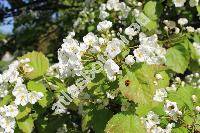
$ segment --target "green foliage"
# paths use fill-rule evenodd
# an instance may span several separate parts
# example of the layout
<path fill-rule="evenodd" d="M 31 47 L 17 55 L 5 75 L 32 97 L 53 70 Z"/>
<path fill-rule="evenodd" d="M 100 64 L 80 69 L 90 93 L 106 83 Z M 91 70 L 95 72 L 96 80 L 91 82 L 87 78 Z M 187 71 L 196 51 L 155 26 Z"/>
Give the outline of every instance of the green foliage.
<path fill-rule="evenodd" d="M 27 85 L 28 89 L 28 90 L 32 91 L 41 92 L 44 94 L 44 97 L 40 100 L 37 102 L 43 107 L 45 107 L 49 105 L 53 100 L 53 94 L 50 90 L 49 92 L 42 83 L 31 81 L 29 81 Z"/>
<path fill-rule="evenodd" d="M 200 90 L 192 87 L 190 86 L 185 86 L 187 87 L 183 87 L 177 88 L 179 89 L 175 92 L 172 92 L 168 94 L 168 98 L 169 100 L 177 102 L 178 106 L 181 108 L 187 108 L 192 111 L 194 109 L 195 105 L 196 105 L 200 104 L 200 98 L 199 100 L 200 94 Z M 196 95 L 197 99 L 198 98 L 196 102 L 194 103 L 192 100 L 192 95 Z"/>
<path fill-rule="evenodd" d="M 182 43 L 176 44 L 176 45 L 172 47 L 167 50 L 166 59 L 166 63 L 167 67 L 178 73 L 184 73 L 188 66 L 189 62 L 190 56 L 188 48 L 188 42 L 187 40 Z"/>
<path fill-rule="evenodd" d="M 10 95 L 5 96 L 4 98 L 0 100 L 0 107 L 4 105 L 7 105 L 11 100 L 12 96 Z"/>
<path fill-rule="evenodd" d="M 143 9 L 145 14 L 150 18 L 152 19 L 150 20 L 157 20 L 160 16 L 162 13 L 163 8 L 161 3 L 154 1 L 149 1 L 144 5 L 144 9 Z"/>
<path fill-rule="evenodd" d="M 123 113 L 119 113 L 119 114 L 114 115 L 109 121 L 106 127 L 105 132 L 108 133 L 137 133 L 137 132 L 144 133 L 146 132 L 142 124 L 141 125 L 141 121 L 140 118 L 134 115 L 130 114 Z"/>
<path fill-rule="evenodd" d="M 155 92 L 156 86 L 154 85 L 155 77 L 155 73 L 156 75 L 158 71 L 159 73 L 159 68 L 157 69 L 153 66 L 152 66 L 145 64 L 135 64 L 131 69 L 127 69 L 127 73 L 121 80 L 120 78 L 119 88 L 123 96 L 137 103 L 142 104 L 149 104 L 152 102 L 152 98 Z M 159 81 L 159 85 L 160 87 L 164 87 L 168 86 L 169 82 L 169 78 L 165 71 L 161 72 L 161 73 L 163 76 L 163 80 Z"/>
<path fill-rule="evenodd" d="M 26 77 L 28 77 L 30 79 L 34 79 L 44 75 L 47 71 L 49 67 L 49 62 L 47 58 L 41 53 L 39 52 L 34 52 L 36 51 L 29 53 L 28 53 L 18 59 L 24 59 L 29 58 L 30 60 L 30 62 L 28 63 L 32 68 L 33 66 L 33 71 L 29 73 L 25 73 Z"/>
<path fill-rule="evenodd" d="M 22 132 L 27 133 L 31 133 L 34 127 L 34 125 L 33 120 L 31 116 L 27 117 L 21 120 L 18 120 L 17 122 L 19 129 L 21 129 Z"/>
<path fill-rule="evenodd" d="M 19 113 L 16 118 L 18 120 L 23 118 L 28 115 L 31 111 L 31 106 L 25 106 L 27 107 L 20 106 L 19 109 Z"/>

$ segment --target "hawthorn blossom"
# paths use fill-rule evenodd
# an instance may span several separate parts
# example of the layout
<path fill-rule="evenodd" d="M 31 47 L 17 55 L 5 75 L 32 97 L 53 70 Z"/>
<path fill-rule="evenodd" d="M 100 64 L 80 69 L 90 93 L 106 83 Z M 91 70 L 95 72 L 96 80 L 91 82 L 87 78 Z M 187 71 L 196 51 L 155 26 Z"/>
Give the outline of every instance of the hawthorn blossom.
<path fill-rule="evenodd" d="M 189 3 L 190 6 L 193 7 L 198 6 L 199 0 L 190 0 Z"/>
<path fill-rule="evenodd" d="M 158 102 L 162 102 L 165 100 L 163 99 L 167 97 L 167 93 L 165 89 L 163 88 L 160 89 L 157 89 L 156 92 L 155 96 L 154 94 L 153 100 Z"/>
<path fill-rule="evenodd" d="M 179 18 L 178 20 L 178 24 L 180 24 L 182 26 L 187 24 L 188 22 L 187 18 Z"/>
<path fill-rule="evenodd" d="M 175 5 L 175 7 L 183 7 L 186 1 L 187 0 L 173 0 L 173 1 Z"/>
<path fill-rule="evenodd" d="M 97 30 L 100 31 L 104 32 L 105 31 L 109 30 L 112 26 L 112 22 L 110 21 L 105 20 L 101 22 L 99 22 L 99 24 L 97 26 Z"/>
<path fill-rule="evenodd" d="M 91 46 L 99 44 L 98 43 L 98 37 L 91 32 L 90 32 L 85 36 L 84 35 L 83 40 L 86 45 Z"/>
<path fill-rule="evenodd" d="M 162 64 L 164 63 L 166 59 L 165 58 L 166 50 L 160 46 L 158 45 L 157 40 L 157 35 L 149 36 L 151 37 L 145 37 L 147 36 L 143 33 L 140 33 L 139 37 L 140 43 L 139 48 L 138 48 L 133 51 L 134 55 L 136 58 L 136 62 L 147 62 L 149 64 Z"/>
<path fill-rule="evenodd" d="M 172 102 L 168 100 L 166 100 L 166 102 L 164 106 L 164 110 L 168 116 L 169 115 L 172 119 L 172 120 L 177 121 L 179 116 L 182 115 L 182 112 L 180 111 L 179 110 L 176 102 Z"/>
<path fill-rule="evenodd" d="M 34 104 L 44 96 L 43 93 L 34 91 L 30 92 L 28 94 L 28 101 L 32 104 Z"/>
<path fill-rule="evenodd" d="M 109 59 L 105 62 L 104 69 L 107 75 L 108 79 L 114 81 L 112 80 L 116 80 L 116 76 L 115 75 L 120 73 L 119 66 L 111 59 Z"/>
<path fill-rule="evenodd" d="M 134 56 L 132 55 L 128 55 L 125 59 L 125 63 L 129 65 L 133 65 L 135 63 Z"/>
<path fill-rule="evenodd" d="M 108 57 L 112 59 L 116 56 L 121 52 L 121 47 L 120 49 L 122 42 L 122 41 L 116 38 L 113 38 L 112 41 L 109 41 L 106 48 L 105 52 L 108 56 Z"/>

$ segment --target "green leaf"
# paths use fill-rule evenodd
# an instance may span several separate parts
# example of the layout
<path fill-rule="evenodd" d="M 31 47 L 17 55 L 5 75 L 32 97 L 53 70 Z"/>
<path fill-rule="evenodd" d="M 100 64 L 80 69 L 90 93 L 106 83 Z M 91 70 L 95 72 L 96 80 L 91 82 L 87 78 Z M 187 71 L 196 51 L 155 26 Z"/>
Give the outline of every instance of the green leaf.
<path fill-rule="evenodd" d="M 163 78 L 157 81 L 158 83 L 158 87 L 156 88 L 164 88 L 169 86 L 169 82 L 170 78 L 168 74 L 167 75 L 166 71 L 162 71 L 158 73 L 161 74 L 162 77 Z"/>
<path fill-rule="evenodd" d="M 194 37 L 193 38 L 194 42 L 200 43 L 200 34 L 198 33 L 194 33 Z M 200 6 L 199 5 L 199 7 L 200 7 Z"/>
<path fill-rule="evenodd" d="M 166 64 L 168 68 L 173 70 L 174 71 L 178 73 L 184 73 L 184 72 L 187 68 L 189 63 L 189 59 L 190 57 L 189 52 L 186 46 L 187 46 L 186 42 L 182 43 L 184 44 L 177 44 L 169 49 L 167 50 L 166 59 Z"/>
<path fill-rule="evenodd" d="M 196 6 L 198 14 L 199 16 L 200 14 L 200 5 Z"/>
<path fill-rule="evenodd" d="M 61 93 L 59 92 L 67 90 L 66 89 L 65 84 L 59 79 L 55 77 L 48 77 L 46 78 L 48 82 L 50 82 L 57 87 L 54 88 L 57 93 Z"/>
<path fill-rule="evenodd" d="M 184 115 L 183 119 L 185 124 L 190 125 L 192 125 L 194 121 L 192 117 L 186 114 L 187 115 Z"/>
<path fill-rule="evenodd" d="M 146 132 L 144 126 L 143 126 L 139 117 L 129 114 L 121 113 L 114 115 L 109 121 L 106 127 L 105 132 L 108 133 L 139 133 L 137 132 L 141 133 L 145 133 Z"/>
<path fill-rule="evenodd" d="M 11 100 L 12 96 L 10 95 L 6 95 L 8 96 L 2 97 L 4 98 L 0 100 L 0 107 L 4 105 L 7 105 Z"/>
<path fill-rule="evenodd" d="M 40 52 L 37 52 L 33 51 L 33 52 L 25 54 L 25 55 L 19 58 L 19 59 L 23 59 L 28 58 L 30 59 L 30 62 L 28 63 L 32 68 L 33 66 L 33 71 L 29 73 L 25 73 L 25 76 L 29 78 L 30 79 L 34 79 L 39 77 L 45 74 L 47 71 L 49 67 L 49 62 L 47 58 Z"/>
<path fill-rule="evenodd" d="M 34 127 L 33 119 L 30 117 L 28 117 L 22 120 L 18 120 L 17 122 L 19 129 L 20 129 L 25 133 L 31 133 Z"/>
<path fill-rule="evenodd" d="M 200 90 L 198 89 L 196 89 L 190 86 L 185 86 L 187 87 L 182 87 L 178 88 L 178 89 L 176 92 L 172 92 L 168 93 L 168 99 L 171 101 L 176 102 L 179 108 L 181 108 L 186 107 L 192 111 L 194 108 L 194 103 L 192 101 L 192 95 L 196 95 L 196 96 L 198 99 L 196 103 L 197 104 L 199 104 L 200 102 L 200 98 L 199 100 L 200 94 Z"/>
<path fill-rule="evenodd" d="M 103 110 L 98 110 L 94 111 L 94 115 L 92 121 L 92 123 L 95 133 L 104 133 L 104 128 L 105 130 L 106 125 L 109 120 L 113 115 L 111 111 L 107 109 L 101 109 Z"/>
<path fill-rule="evenodd" d="M 162 13 L 163 9 L 162 5 L 159 3 L 155 1 L 149 1 L 144 5 L 144 9 L 143 10 L 146 15 L 153 20 L 157 20 Z"/>
<path fill-rule="evenodd" d="M 91 125 L 92 118 L 92 114 L 90 112 L 84 116 L 83 117 L 81 127 L 82 127 L 82 131 L 85 132 Z"/>
<path fill-rule="evenodd" d="M 41 92 L 44 94 L 44 97 L 40 100 L 37 102 L 43 107 L 45 107 L 50 104 L 53 100 L 53 93 L 46 90 L 45 86 L 41 83 L 32 81 L 29 81 L 27 85 L 28 89 L 28 90 L 32 91 Z"/>
<path fill-rule="evenodd" d="M 145 24 L 145 29 L 146 27 L 149 31 L 156 30 L 158 26 L 156 21 L 150 20 L 149 23 L 148 22 L 146 26 Z"/>
<path fill-rule="evenodd" d="M 19 108 L 19 113 L 16 118 L 18 120 L 23 118 L 28 115 L 31 111 L 31 107 L 26 106 L 26 107 L 21 106 L 17 107 Z"/>
<path fill-rule="evenodd" d="M 187 128 L 183 127 L 178 127 L 180 128 L 172 128 L 172 133 L 188 133 L 188 132 Z"/>
<path fill-rule="evenodd" d="M 139 66 L 135 66 L 132 70 L 128 71 L 126 75 L 121 79 L 120 78 L 119 88 L 123 96 L 137 103 L 142 104 L 150 104 L 152 100 L 155 90 L 155 85 L 154 87 L 153 81 L 155 81 L 155 77 L 154 76 L 155 72 L 154 71 L 154 67 L 144 64 L 143 64 Z"/>
<path fill-rule="evenodd" d="M 145 15 L 144 13 L 140 13 L 140 14 L 137 18 L 136 16 L 136 21 L 143 27 L 144 27 L 150 31 L 155 30 L 156 30 L 158 26 L 157 27 L 157 22 L 154 20 L 152 20 Z"/>

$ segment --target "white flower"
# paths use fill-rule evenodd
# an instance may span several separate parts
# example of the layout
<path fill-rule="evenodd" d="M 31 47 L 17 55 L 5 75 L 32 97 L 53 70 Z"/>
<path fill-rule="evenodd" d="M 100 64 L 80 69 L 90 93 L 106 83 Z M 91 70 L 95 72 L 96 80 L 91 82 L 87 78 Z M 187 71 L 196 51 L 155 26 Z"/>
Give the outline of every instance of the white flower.
<path fill-rule="evenodd" d="M 108 79 L 113 81 L 117 79 L 116 78 L 115 74 L 119 74 L 120 70 L 119 71 L 119 67 L 112 59 L 108 59 L 105 63 L 104 68 L 107 75 Z"/>
<path fill-rule="evenodd" d="M 158 124 L 160 124 L 160 121 L 159 116 L 152 111 L 148 112 L 148 113 L 146 118 L 141 118 L 143 123 L 147 130 L 148 131 L 149 131 Z"/>
<path fill-rule="evenodd" d="M 78 94 L 79 95 L 81 91 L 76 85 L 72 85 L 67 88 L 67 92 L 74 98 L 78 98 Z"/>
<path fill-rule="evenodd" d="M 196 108 L 195 108 L 197 112 L 199 112 L 200 114 L 200 106 L 196 106 Z"/>
<path fill-rule="evenodd" d="M 135 36 L 136 34 L 137 36 L 138 31 L 131 27 L 127 27 L 125 30 L 125 34 L 131 37 Z"/>
<path fill-rule="evenodd" d="M 151 133 L 166 133 L 165 130 L 166 129 L 163 129 L 159 126 L 156 126 L 152 127 L 152 129 L 148 132 Z"/>
<path fill-rule="evenodd" d="M 138 9 L 134 9 L 133 12 L 133 13 L 137 18 L 140 14 L 140 11 Z"/>
<path fill-rule="evenodd" d="M 185 2 L 187 1 L 185 0 L 173 0 L 173 1 L 175 5 L 175 7 L 183 7 Z"/>
<path fill-rule="evenodd" d="M 115 97 L 115 96 L 112 95 L 108 92 L 106 92 L 107 98 L 112 99 L 116 98 Z"/>
<path fill-rule="evenodd" d="M 190 0 L 189 3 L 190 6 L 193 7 L 198 6 L 199 0 Z"/>
<path fill-rule="evenodd" d="M 29 58 L 25 58 L 25 59 L 18 60 L 21 62 L 19 63 L 25 64 L 30 62 L 30 59 Z"/>
<path fill-rule="evenodd" d="M 177 102 L 172 102 L 168 100 L 166 100 L 166 102 L 164 106 L 164 110 L 166 114 L 170 116 L 174 121 L 177 121 L 178 120 L 178 116 L 182 115 L 182 114 L 181 110 L 180 112 L 176 103 Z"/>
<path fill-rule="evenodd" d="M 13 83 L 17 81 L 19 74 L 19 73 L 16 69 L 12 68 L 14 69 L 11 68 L 3 72 L 3 79 L 5 82 L 9 81 L 7 82 Z"/>
<path fill-rule="evenodd" d="M 102 3 L 104 4 L 101 4 L 101 6 L 99 8 L 100 11 L 105 11 L 106 9 L 106 4 Z"/>
<path fill-rule="evenodd" d="M 108 56 L 108 57 L 113 59 L 116 55 L 118 55 L 121 51 L 120 46 L 121 48 L 122 41 L 116 38 L 113 38 L 112 41 L 109 41 L 107 46 L 105 52 Z"/>
<path fill-rule="evenodd" d="M 14 118 L 8 117 L 1 119 L 0 124 L 3 129 L 4 129 L 4 133 L 14 133 L 15 123 L 16 123 Z"/>
<path fill-rule="evenodd" d="M 119 11 L 119 0 L 108 0 L 106 6 L 108 10 L 110 10 L 114 9 L 115 11 Z"/>
<path fill-rule="evenodd" d="M 25 85 L 23 84 L 19 84 L 15 86 L 12 92 L 13 95 L 16 96 L 21 93 L 24 92 L 28 93 L 27 92 L 27 90 Z"/>
<path fill-rule="evenodd" d="M 99 45 L 103 45 L 105 43 L 105 39 L 101 37 L 97 38 L 99 39 Z"/>
<path fill-rule="evenodd" d="M 30 92 L 28 94 L 28 101 L 32 104 L 34 104 L 44 96 L 43 93 L 34 91 Z"/>
<path fill-rule="evenodd" d="M 133 51 L 134 55 L 136 58 L 136 62 L 144 62 L 145 60 L 146 58 L 147 60 L 147 54 L 145 53 L 146 52 L 141 49 L 143 48 L 138 48 Z"/>
<path fill-rule="evenodd" d="M 101 32 L 109 30 L 112 26 L 112 22 L 105 20 L 101 22 L 99 22 L 99 24 L 97 26 L 97 30 L 99 31 L 103 31 Z"/>
<path fill-rule="evenodd" d="M 165 100 L 163 99 L 167 97 L 167 93 L 165 89 L 163 88 L 160 89 L 157 89 L 156 92 L 155 96 L 154 94 L 153 100 L 158 102 L 162 102 Z"/>
<path fill-rule="evenodd" d="M 193 44 L 193 48 L 194 47 L 197 54 L 198 55 L 200 55 L 200 43 L 194 42 Z"/>
<path fill-rule="evenodd" d="M 20 105 L 24 106 L 29 102 L 28 99 L 28 92 L 26 91 L 21 91 L 20 93 L 16 95 L 16 97 L 15 101 L 14 101 L 16 105 Z"/>
<path fill-rule="evenodd" d="M 187 24 L 188 22 L 187 18 L 179 18 L 178 23 L 179 24 L 182 26 Z"/>
<path fill-rule="evenodd" d="M 134 56 L 132 55 L 128 55 L 125 59 L 125 63 L 129 65 L 133 65 L 135 63 Z"/>
<path fill-rule="evenodd" d="M 80 49 L 78 41 L 74 39 L 70 38 L 68 39 L 66 39 L 64 43 L 62 45 L 63 50 L 65 51 L 68 56 L 74 56 L 80 52 Z"/>
<path fill-rule="evenodd" d="M 193 102 L 195 103 L 197 100 L 197 96 L 196 95 L 192 95 L 192 97 L 191 97 Z"/>
<path fill-rule="evenodd" d="M 162 80 L 163 79 L 162 75 L 158 73 L 158 74 L 155 75 L 156 79 L 158 80 Z"/>
<path fill-rule="evenodd" d="M 18 67 L 20 63 L 18 60 L 13 61 L 9 66 L 9 69 L 14 70 L 16 70 Z"/>
<path fill-rule="evenodd" d="M 188 32 L 194 33 L 193 32 L 195 31 L 194 27 L 188 26 L 186 28 Z"/>
<path fill-rule="evenodd" d="M 94 46 L 93 47 L 91 50 L 92 53 L 96 53 L 101 52 L 101 50 L 100 46 L 96 46 L 98 45 Z"/>
<path fill-rule="evenodd" d="M 84 43 L 80 43 L 80 48 L 82 52 L 86 52 L 86 49 L 87 51 L 89 47 L 90 46 Z"/>
<path fill-rule="evenodd" d="M 8 117 L 12 117 L 13 118 L 17 116 L 19 112 L 18 109 L 19 108 L 15 105 L 7 105 L 9 106 L 4 106 L 5 110 L 5 115 Z"/>
<path fill-rule="evenodd" d="M 172 116 L 178 112 L 179 110 L 177 106 L 176 102 L 172 102 L 168 100 L 166 100 L 166 104 L 164 105 L 164 109 L 167 115 L 168 114 L 170 116 Z"/>
<path fill-rule="evenodd" d="M 91 46 L 99 44 L 98 43 L 98 37 L 91 32 L 90 32 L 85 36 L 84 35 L 83 40 L 85 44 Z"/>
<path fill-rule="evenodd" d="M 35 69 L 28 64 L 24 64 L 22 67 L 22 68 L 25 73 L 29 73 L 33 71 Z"/>
<path fill-rule="evenodd" d="M 158 45 L 157 40 L 158 39 L 157 35 L 149 36 L 151 37 L 145 37 L 147 36 L 143 33 L 140 33 L 139 35 L 139 39 L 140 43 L 139 48 L 138 48 L 133 51 L 134 55 L 136 58 L 136 62 L 146 62 L 151 65 L 152 64 L 162 64 L 164 63 L 166 59 L 165 58 L 166 50 L 160 46 Z"/>
<path fill-rule="evenodd" d="M 99 17 L 101 20 L 105 20 L 109 15 L 109 13 L 105 11 L 101 11 L 100 9 L 100 13 Z"/>
<path fill-rule="evenodd" d="M 200 28 L 198 28 L 197 27 L 196 32 L 200 34 Z"/>
<path fill-rule="evenodd" d="M 165 133 L 171 133 L 173 127 L 175 127 L 175 123 L 168 123 L 168 124 L 165 130 Z"/>
<path fill-rule="evenodd" d="M 178 34 L 180 31 L 181 30 L 177 27 L 175 27 L 175 34 Z"/>
<path fill-rule="evenodd" d="M 5 97 L 8 93 L 8 83 L 0 83 L 0 98 L 1 98 Z"/>

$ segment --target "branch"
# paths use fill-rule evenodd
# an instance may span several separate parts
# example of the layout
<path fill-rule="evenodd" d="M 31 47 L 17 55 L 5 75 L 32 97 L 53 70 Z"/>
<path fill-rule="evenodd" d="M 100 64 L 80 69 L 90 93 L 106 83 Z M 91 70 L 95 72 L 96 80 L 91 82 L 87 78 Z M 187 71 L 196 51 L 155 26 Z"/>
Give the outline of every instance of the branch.
<path fill-rule="evenodd" d="M 17 8 L 6 9 L 6 10 L 0 13 L 0 19 L 3 15 L 3 18 L 7 18 L 12 16 L 15 17 L 13 16 L 18 16 L 24 11 L 22 10 L 26 10 L 26 12 L 31 11 L 29 10 L 38 11 L 50 10 L 67 9 L 71 9 L 80 7 L 81 6 L 68 5 L 62 4 L 57 1 L 57 0 L 49 2 L 48 2 L 45 0 L 39 0 L 35 1 L 28 3 L 25 4 L 17 7 Z"/>

